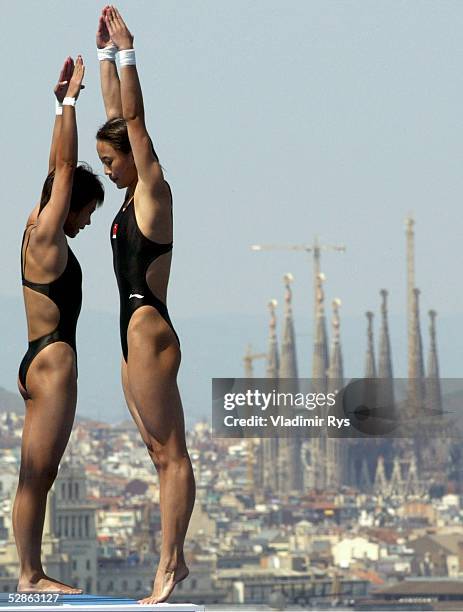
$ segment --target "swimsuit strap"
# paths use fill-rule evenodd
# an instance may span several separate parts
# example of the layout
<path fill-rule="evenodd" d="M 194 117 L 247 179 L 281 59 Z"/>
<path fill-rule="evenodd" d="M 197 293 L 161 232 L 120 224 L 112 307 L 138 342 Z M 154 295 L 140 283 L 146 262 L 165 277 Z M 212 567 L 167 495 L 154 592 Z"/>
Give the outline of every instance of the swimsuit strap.
<path fill-rule="evenodd" d="M 128 202 L 124 202 L 122 206 L 122 210 L 123 212 L 127 209 L 129 205 L 134 199 L 134 194 L 126 201 Z"/>

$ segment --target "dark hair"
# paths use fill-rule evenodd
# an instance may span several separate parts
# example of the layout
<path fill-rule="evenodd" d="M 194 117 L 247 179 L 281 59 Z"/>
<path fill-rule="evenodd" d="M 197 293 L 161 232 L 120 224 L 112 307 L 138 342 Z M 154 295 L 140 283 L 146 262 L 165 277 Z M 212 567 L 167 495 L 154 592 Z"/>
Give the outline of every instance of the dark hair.
<path fill-rule="evenodd" d="M 74 172 L 71 198 L 70 205 L 70 210 L 79 212 L 93 200 L 97 200 L 97 207 L 102 205 L 104 198 L 104 188 L 98 176 L 94 173 L 88 164 L 81 162 L 76 168 Z M 52 170 L 45 180 L 42 191 L 40 203 L 40 212 L 48 202 L 51 196 L 52 189 L 56 170 Z"/>
<path fill-rule="evenodd" d="M 97 140 L 107 141 L 113 148 L 125 154 L 131 153 L 131 147 L 128 135 L 127 124 L 124 118 L 114 118 L 109 120 L 98 129 L 96 136 Z M 150 139 L 152 151 L 156 161 L 160 161 L 155 151 L 152 141 Z"/>

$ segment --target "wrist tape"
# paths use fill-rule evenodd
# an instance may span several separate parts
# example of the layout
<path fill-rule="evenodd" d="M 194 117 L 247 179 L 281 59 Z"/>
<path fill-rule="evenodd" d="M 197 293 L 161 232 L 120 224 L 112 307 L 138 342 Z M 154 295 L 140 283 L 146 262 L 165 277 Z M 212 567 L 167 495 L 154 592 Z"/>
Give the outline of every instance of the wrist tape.
<path fill-rule="evenodd" d="M 135 51 L 132 47 L 132 49 L 128 49 L 119 51 L 118 54 L 119 63 L 121 67 L 123 66 L 127 66 L 136 65 Z"/>
<path fill-rule="evenodd" d="M 108 60 L 114 62 L 116 57 L 117 48 L 115 45 L 111 45 L 100 49 L 99 47 L 97 50 L 98 59 L 99 61 Z"/>

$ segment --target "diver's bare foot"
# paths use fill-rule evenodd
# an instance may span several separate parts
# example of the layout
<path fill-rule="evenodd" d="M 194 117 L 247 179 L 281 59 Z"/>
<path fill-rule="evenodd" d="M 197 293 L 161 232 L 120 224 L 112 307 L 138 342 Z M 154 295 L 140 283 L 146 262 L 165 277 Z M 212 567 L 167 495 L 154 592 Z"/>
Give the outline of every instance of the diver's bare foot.
<path fill-rule="evenodd" d="M 182 563 L 172 570 L 158 568 L 155 579 L 153 589 L 153 593 L 147 597 L 138 601 L 139 604 L 154 604 L 163 602 L 167 600 L 171 594 L 177 583 L 183 580 L 188 576 L 189 572 L 187 565 Z"/>
<path fill-rule="evenodd" d="M 65 594 L 79 594 L 83 593 L 83 589 L 78 589 L 65 584 L 51 578 L 50 578 L 44 574 L 40 577 L 34 577 L 31 579 L 20 578 L 17 587 L 17 592 L 27 593 L 38 592 Z"/>

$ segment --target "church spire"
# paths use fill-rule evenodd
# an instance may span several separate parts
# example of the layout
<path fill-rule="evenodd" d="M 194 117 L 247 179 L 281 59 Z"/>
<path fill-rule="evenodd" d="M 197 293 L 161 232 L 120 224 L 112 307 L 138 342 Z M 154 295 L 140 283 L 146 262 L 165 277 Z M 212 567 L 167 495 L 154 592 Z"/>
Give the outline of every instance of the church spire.
<path fill-rule="evenodd" d="M 270 312 L 269 331 L 269 339 L 267 363 L 266 373 L 268 378 L 278 378 L 280 365 L 279 359 L 278 345 L 276 331 L 276 314 L 275 314 L 277 303 L 275 299 L 269 300 L 268 307 Z"/>
<path fill-rule="evenodd" d="M 293 317 L 292 308 L 292 295 L 291 284 L 294 280 L 292 275 L 289 273 L 284 275 L 285 291 L 285 310 L 281 351 L 280 371 L 279 374 L 280 378 L 289 378 L 298 379 L 298 373 L 296 349 Z"/>
<path fill-rule="evenodd" d="M 437 351 L 436 332 L 436 327 L 435 322 L 437 314 L 435 310 L 430 310 L 428 314 L 430 319 L 429 331 L 430 337 L 430 343 L 428 359 L 428 367 L 426 383 L 426 397 L 428 410 L 442 412 L 442 401 L 440 381 L 439 367 Z"/>
<path fill-rule="evenodd" d="M 381 327 L 379 353 L 378 377 L 382 379 L 388 379 L 392 380 L 393 374 L 391 349 L 390 342 L 388 322 L 388 312 L 387 303 L 388 291 L 385 289 L 381 289 L 380 294 L 382 299 L 381 308 Z"/>
<path fill-rule="evenodd" d="M 420 290 L 414 287 L 413 292 L 413 316 L 412 339 L 412 351 L 409 358 L 408 402 L 410 414 L 415 415 L 419 414 L 424 406 L 425 395 L 424 380 L 424 364 L 419 312 L 419 300 Z"/>
<path fill-rule="evenodd" d="M 367 347 L 365 369 L 365 378 L 373 379 L 376 378 L 376 368 L 374 347 L 373 332 L 373 320 L 374 314 L 370 311 L 366 311 L 366 315 L 368 323 L 367 334 Z"/>
<path fill-rule="evenodd" d="M 325 393 L 327 386 L 327 373 L 329 366 L 329 358 L 325 311 L 324 308 L 324 295 L 323 284 L 325 277 L 323 273 L 319 273 L 316 278 L 316 318 L 312 368 L 312 378 L 317 392 Z"/>
<path fill-rule="evenodd" d="M 330 359 L 329 371 L 328 375 L 330 381 L 339 381 L 335 384 L 342 384 L 343 378 L 343 363 L 340 336 L 340 318 L 339 309 L 341 305 L 341 300 L 337 298 L 332 301 L 333 313 L 332 321 L 333 335 Z"/>

